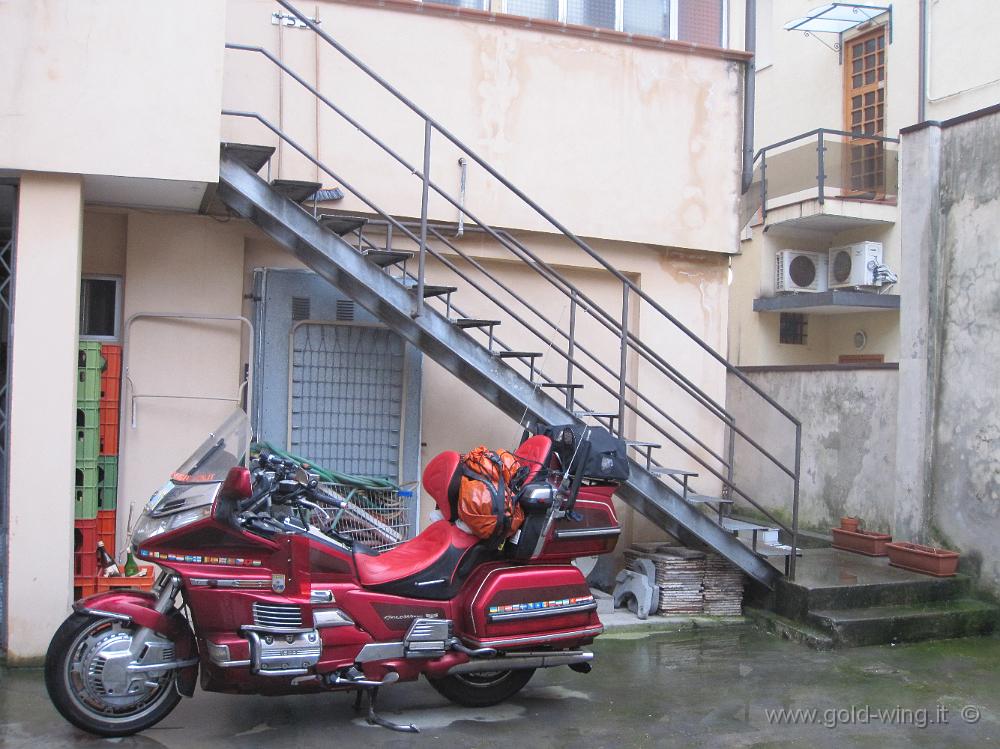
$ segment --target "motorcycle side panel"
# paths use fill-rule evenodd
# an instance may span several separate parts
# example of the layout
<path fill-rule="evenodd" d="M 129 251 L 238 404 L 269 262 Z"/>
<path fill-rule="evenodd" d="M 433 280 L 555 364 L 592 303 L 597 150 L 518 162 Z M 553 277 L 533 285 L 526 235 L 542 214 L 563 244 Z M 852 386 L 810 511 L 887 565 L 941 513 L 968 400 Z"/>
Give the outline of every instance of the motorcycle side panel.
<path fill-rule="evenodd" d="M 606 554 L 614 550 L 621 532 L 621 527 L 615 511 L 612 496 L 617 486 L 593 486 L 581 488 L 573 511 L 583 518 L 578 521 L 564 518 L 552 524 L 540 556 L 534 561 L 545 562 L 568 562 L 579 557 Z M 572 536 L 581 531 L 586 531 L 593 535 Z"/>
<path fill-rule="evenodd" d="M 602 631 L 590 591 L 580 570 L 572 565 L 533 565 L 500 566 L 477 573 L 466 585 L 467 597 L 457 620 L 462 638 L 477 646 L 494 646 L 504 648 L 530 648 L 552 644 L 564 647 L 587 642 Z"/>
<path fill-rule="evenodd" d="M 376 592 L 354 586 L 346 586 L 342 588 L 334 587 L 335 594 L 340 607 L 363 629 L 371 634 L 376 641 L 386 642 L 401 641 L 412 623 L 416 618 L 435 619 L 454 619 L 456 611 L 455 600 L 429 600 L 400 597 Z"/>

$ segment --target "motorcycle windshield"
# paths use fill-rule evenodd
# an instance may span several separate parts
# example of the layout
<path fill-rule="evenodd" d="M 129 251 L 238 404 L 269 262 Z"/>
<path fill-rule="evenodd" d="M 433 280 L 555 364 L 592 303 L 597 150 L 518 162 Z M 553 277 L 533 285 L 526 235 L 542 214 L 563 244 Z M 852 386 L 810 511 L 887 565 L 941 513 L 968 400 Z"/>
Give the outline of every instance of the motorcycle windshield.
<path fill-rule="evenodd" d="M 151 497 L 132 534 L 132 544 L 136 548 L 150 538 L 195 522 L 208 516 L 215 499 L 230 468 L 239 464 L 248 449 L 251 435 L 248 416 L 241 409 L 235 409 L 227 418 L 172 475 L 170 480 Z"/>
<path fill-rule="evenodd" d="M 231 468 L 241 462 L 249 446 L 251 433 L 248 416 L 243 410 L 236 408 L 217 429 L 210 433 L 208 437 L 180 467 L 172 474 L 171 481 L 177 484 L 201 484 L 222 482 Z"/>

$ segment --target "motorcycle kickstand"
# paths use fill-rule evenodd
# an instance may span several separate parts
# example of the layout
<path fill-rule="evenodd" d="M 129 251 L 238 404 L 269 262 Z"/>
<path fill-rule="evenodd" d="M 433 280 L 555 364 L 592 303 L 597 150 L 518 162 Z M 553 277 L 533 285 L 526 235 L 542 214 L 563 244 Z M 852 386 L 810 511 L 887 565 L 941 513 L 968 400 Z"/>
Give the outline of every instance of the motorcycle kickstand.
<path fill-rule="evenodd" d="M 415 726 L 411 724 L 400 724 L 394 723 L 380 716 L 376 712 L 376 705 L 379 687 L 370 687 L 363 690 L 368 694 L 368 710 L 366 720 L 368 724 L 380 726 L 394 731 L 412 733 L 418 733 L 419 729 Z M 359 691 L 355 703 L 355 710 L 360 707 L 362 695 L 362 690 Z"/>

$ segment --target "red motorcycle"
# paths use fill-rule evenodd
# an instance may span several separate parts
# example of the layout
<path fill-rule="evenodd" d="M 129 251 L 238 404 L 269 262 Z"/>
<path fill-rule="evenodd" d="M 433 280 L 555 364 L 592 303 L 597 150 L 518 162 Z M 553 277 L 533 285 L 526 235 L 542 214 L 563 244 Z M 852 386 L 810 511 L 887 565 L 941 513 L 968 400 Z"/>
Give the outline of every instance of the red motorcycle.
<path fill-rule="evenodd" d="M 344 498 L 326 490 L 297 464 L 265 452 L 244 468 L 251 435 L 246 414 L 237 410 L 150 499 L 130 539 L 135 556 L 163 568 L 151 593 L 129 590 L 98 594 L 79 601 L 52 639 L 45 662 L 46 689 L 59 712 L 74 725 L 101 736 L 124 736 L 160 722 L 199 681 L 204 691 L 246 694 L 282 695 L 324 691 L 355 691 L 357 709 L 367 693 L 367 721 L 396 730 L 417 731 L 415 727 L 390 723 L 375 712 L 379 688 L 424 675 L 438 692 L 462 706 L 491 706 L 522 689 L 537 668 L 564 666 L 587 674 L 594 654 L 580 650 L 603 631 L 589 587 L 573 559 L 612 551 L 621 532 L 611 497 L 617 484 L 584 477 L 593 431 L 574 427 L 525 439 L 515 453 L 530 469 L 516 496 L 526 516 L 521 529 L 498 549 L 465 531 L 455 515 L 460 455 L 447 451 L 430 461 L 422 482 L 443 516 L 412 539 L 381 553 L 336 531 L 335 518 L 351 506 Z"/>

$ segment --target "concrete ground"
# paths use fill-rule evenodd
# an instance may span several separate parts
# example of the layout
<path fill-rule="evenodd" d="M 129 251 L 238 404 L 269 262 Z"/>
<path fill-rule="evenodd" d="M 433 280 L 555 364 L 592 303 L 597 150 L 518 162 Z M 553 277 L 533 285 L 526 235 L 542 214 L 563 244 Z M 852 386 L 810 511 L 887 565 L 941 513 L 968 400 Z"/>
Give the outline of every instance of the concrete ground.
<path fill-rule="evenodd" d="M 1000 638 L 984 638 L 820 652 L 740 625 L 666 633 L 614 630 L 599 639 L 594 648 L 598 656 L 592 673 L 584 676 L 563 668 L 537 672 L 527 688 L 505 704 L 481 710 L 453 706 L 423 682 L 384 689 L 383 714 L 399 722 L 414 722 L 423 732 L 415 737 L 368 726 L 352 712 L 352 699 L 344 694 L 278 698 L 240 697 L 197 693 L 193 700 L 184 700 L 168 718 L 142 735 L 110 742 L 79 732 L 63 721 L 48 702 L 39 670 L 0 671 L 0 747 L 299 747 L 303 746 L 504 748 L 565 747 L 810 747 L 1000 747 Z M 805 712 L 777 714 L 780 709 Z"/>

